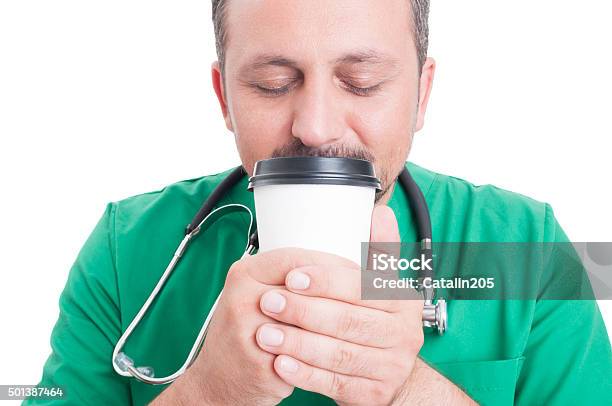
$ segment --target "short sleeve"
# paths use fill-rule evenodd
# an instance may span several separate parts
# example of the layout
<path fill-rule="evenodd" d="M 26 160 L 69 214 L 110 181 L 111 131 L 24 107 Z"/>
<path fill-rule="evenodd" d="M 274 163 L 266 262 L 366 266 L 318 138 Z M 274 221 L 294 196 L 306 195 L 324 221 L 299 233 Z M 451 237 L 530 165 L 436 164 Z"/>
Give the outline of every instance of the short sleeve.
<path fill-rule="evenodd" d="M 595 300 L 550 300 L 539 298 L 536 303 L 528 339 L 524 352 L 524 362 L 518 379 L 515 400 L 518 405 L 546 404 L 551 405 L 582 404 L 612 404 L 612 357 L 608 335 L 601 313 Z M 550 206 L 546 204 L 544 227 L 544 242 L 554 242 L 565 243 L 569 242 L 567 236 L 557 221 Z M 559 271 L 560 260 L 556 257 L 557 253 L 553 250 L 547 262 L 548 269 L 544 271 L 551 274 Z"/>
<path fill-rule="evenodd" d="M 121 333 L 119 301 L 114 255 L 114 221 L 116 204 L 110 203 L 93 231 L 82 248 L 70 271 L 66 284 L 59 301 L 60 313 L 51 335 L 51 353 L 44 366 L 40 386 L 59 387 L 64 391 L 64 398 L 51 400 L 37 399 L 24 400 L 25 405 L 43 404 L 64 405 L 81 405 L 96 404 L 114 405 L 131 404 L 129 385 L 126 379 L 121 377 L 114 372 L 111 362 L 113 348 Z"/>

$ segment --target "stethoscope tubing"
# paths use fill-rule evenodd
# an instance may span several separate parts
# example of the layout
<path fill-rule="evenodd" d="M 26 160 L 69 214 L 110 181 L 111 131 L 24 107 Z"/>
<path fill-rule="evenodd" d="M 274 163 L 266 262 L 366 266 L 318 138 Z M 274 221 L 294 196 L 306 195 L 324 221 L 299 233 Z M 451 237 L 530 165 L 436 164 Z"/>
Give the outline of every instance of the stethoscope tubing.
<path fill-rule="evenodd" d="M 132 333 L 137 327 L 165 284 L 192 240 L 200 231 L 205 222 L 213 215 L 221 210 L 230 207 L 245 209 L 250 213 L 250 222 L 247 234 L 248 238 L 242 258 L 252 254 L 258 247 L 257 231 L 251 232 L 254 221 L 253 214 L 249 208 L 240 204 L 229 204 L 213 209 L 223 196 L 245 176 L 246 172 L 241 166 L 235 169 L 217 186 L 206 200 L 192 221 L 185 229 L 185 235 L 161 277 L 143 305 L 119 339 L 112 354 L 112 364 L 115 371 L 120 375 L 126 377 L 133 377 L 144 383 L 155 385 L 168 384 L 180 377 L 194 361 L 205 339 L 209 325 L 221 297 L 223 289 L 218 295 L 205 320 L 183 365 L 172 374 L 164 377 L 156 378 L 152 367 L 137 367 L 132 359 L 121 351 Z M 421 244 L 421 252 L 429 258 L 432 256 L 432 231 L 429 211 L 423 194 L 405 167 L 398 177 L 407 194 L 412 214 L 416 221 L 418 239 Z M 430 287 L 422 290 L 424 299 L 423 322 L 424 327 L 434 327 L 441 336 L 446 329 L 447 318 L 446 309 L 446 303 L 444 299 L 438 298 L 437 303 L 433 305 L 434 290 Z M 433 278 L 433 270 L 420 275 L 420 279 Z"/>

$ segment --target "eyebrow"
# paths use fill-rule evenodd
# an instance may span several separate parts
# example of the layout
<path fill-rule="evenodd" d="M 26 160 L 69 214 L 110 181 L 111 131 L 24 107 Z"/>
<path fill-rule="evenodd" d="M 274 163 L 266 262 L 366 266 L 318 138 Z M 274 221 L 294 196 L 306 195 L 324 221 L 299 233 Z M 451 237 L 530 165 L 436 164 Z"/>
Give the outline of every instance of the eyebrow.
<path fill-rule="evenodd" d="M 362 50 L 358 50 L 347 53 L 334 60 L 334 64 L 360 64 L 385 65 L 394 66 L 398 64 L 398 60 L 388 55 L 372 49 L 366 49 Z"/>
<path fill-rule="evenodd" d="M 297 62 L 293 60 L 284 57 L 280 55 L 270 54 L 262 54 L 255 57 L 246 67 L 250 69 L 256 70 L 268 66 L 273 66 L 290 67 L 294 68 L 297 67 Z"/>
<path fill-rule="evenodd" d="M 390 67 L 395 67 L 399 63 L 397 59 L 373 49 L 362 49 L 348 52 L 337 58 L 332 60 L 332 64 L 339 65 L 353 65 L 358 64 L 381 65 L 386 65 Z M 271 66 L 275 66 L 297 68 L 298 62 L 278 54 L 261 54 L 256 56 L 245 66 L 245 70 L 256 70 Z"/>

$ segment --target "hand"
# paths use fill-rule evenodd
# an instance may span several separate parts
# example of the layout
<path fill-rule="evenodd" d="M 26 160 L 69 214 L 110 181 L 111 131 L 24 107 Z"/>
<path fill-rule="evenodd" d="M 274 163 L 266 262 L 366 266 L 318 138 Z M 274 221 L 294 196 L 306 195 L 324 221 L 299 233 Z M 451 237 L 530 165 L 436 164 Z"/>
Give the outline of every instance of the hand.
<path fill-rule="evenodd" d="M 180 379 L 187 380 L 189 385 L 181 384 L 182 391 L 194 391 L 187 403 L 221 405 L 275 405 L 292 393 L 295 388 L 278 377 L 273 368 L 274 356 L 262 351 L 256 345 L 254 335 L 258 326 L 272 320 L 259 311 L 259 297 L 273 286 L 253 277 L 257 273 L 249 273 L 248 269 L 253 268 L 249 257 L 234 263 L 228 272 L 223 292 L 212 320 L 202 349 L 194 363 Z"/>
<path fill-rule="evenodd" d="M 256 339 L 260 348 L 272 354 L 278 355 L 274 361 L 274 369 L 286 383 L 330 397 L 340 404 L 391 404 L 405 387 L 424 340 L 421 321 L 423 302 L 415 291 L 415 300 L 361 301 L 359 266 L 351 262 L 342 266 L 332 261 L 333 256 L 310 254 L 318 260 L 307 266 L 296 266 L 286 274 L 285 288 L 271 289 L 262 295 L 260 306 L 263 313 L 281 323 L 264 322 L 257 331 Z M 371 242 L 399 242 L 398 222 L 390 208 L 381 205 L 373 212 Z"/>
<path fill-rule="evenodd" d="M 192 398 L 198 404 L 238 404 L 260 405 L 277 404 L 292 393 L 294 386 L 282 380 L 274 370 L 275 355 L 261 350 L 256 343 L 255 334 L 259 326 L 273 321 L 273 319 L 263 314 L 259 307 L 260 298 L 265 292 L 275 288 L 285 291 L 282 287 L 287 273 L 296 267 L 325 263 L 331 266 L 356 266 L 353 262 L 339 256 L 294 248 L 285 248 L 246 257 L 234 263 L 228 272 L 223 293 L 211 322 L 202 350 L 194 363 L 180 379 L 175 382 L 182 392 L 190 391 L 194 392 L 185 403 L 190 403 Z M 178 396 L 184 400 L 186 396 Z"/>

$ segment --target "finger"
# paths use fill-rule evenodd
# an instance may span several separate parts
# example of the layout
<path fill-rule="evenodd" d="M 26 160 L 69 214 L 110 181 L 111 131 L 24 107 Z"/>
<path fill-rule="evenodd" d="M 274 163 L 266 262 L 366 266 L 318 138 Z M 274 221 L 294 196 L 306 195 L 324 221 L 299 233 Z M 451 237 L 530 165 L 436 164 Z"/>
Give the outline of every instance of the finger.
<path fill-rule="evenodd" d="M 379 205 L 374 208 L 372 215 L 370 241 L 373 242 L 400 242 L 399 228 L 396 217 L 392 209 L 385 205 Z"/>
<path fill-rule="evenodd" d="M 383 205 L 379 205 L 374 208 L 372 216 L 370 239 L 368 257 L 367 269 L 372 269 L 371 262 L 374 254 L 386 254 L 399 258 L 401 250 L 400 247 L 400 241 L 399 227 L 393 210 L 387 206 Z"/>
<path fill-rule="evenodd" d="M 371 236 L 368 251 L 367 262 L 365 268 L 362 272 L 367 272 L 362 279 L 362 297 L 367 298 L 369 292 L 382 301 L 383 297 L 386 302 L 395 302 L 401 309 L 412 308 L 423 300 L 422 294 L 415 289 L 409 287 L 400 289 L 386 288 L 382 291 L 374 287 L 373 282 L 379 279 L 391 281 L 407 277 L 396 270 L 382 270 L 375 267 L 375 259 L 384 262 L 394 259 L 399 261 L 402 257 L 402 247 L 397 220 L 392 209 L 387 206 L 376 206 L 372 214 Z M 383 305 L 393 309 L 393 304 Z M 409 304 L 405 302 L 414 302 Z"/>
<path fill-rule="evenodd" d="M 391 365 L 397 364 L 397 357 L 392 357 L 390 351 L 351 343 L 291 326 L 279 324 L 266 323 L 258 328 L 256 335 L 256 341 L 260 348 L 270 353 L 279 355 L 284 354 L 316 367 L 352 376 L 359 376 L 379 380 L 387 378 Z M 406 360 L 406 367 L 410 366 Z M 409 359 L 408 353 L 405 360 Z"/>
<path fill-rule="evenodd" d="M 239 272 L 246 272 L 254 279 L 264 284 L 273 285 L 280 285 L 284 284 L 286 274 L 291 270 L 295 268 L 309 265 L 324 264 L 332 266 L 352 267 L 359 270 L 359 265 L 349 259 L 333 254 L 319 251 L 296 248 L 282 248 L 256 254 L 252 256 L 248 256 L 235 263 L 234 266 L 237 267 Z"/>
<path fill-rule="evenodd" d="M 280 355 L 275 358 L 274 368 L 278 375 L 288 384 L 305 390 L 322 394 L 333 399 L 337 402 L 346 403 L 360 403 L 367 399 L 374 399 L 381 386 L 380 381 L 373 380 L 361 377 L 354 377 L 311 366 L 292 357 L 285 355 Z"/>
<path fill-rule="evenodd" d="M 362 276 L 361 272 L 371 272 L 369 271 L 362 271 L 352 268 L 324 265 L 319 266 L 308 266 L 297 268 L 289 272 L 286 277 L 285 284 L 288 290 L 298 294 L 309 296 L 333 299 L 357 305 L 390 312 L 399 312 L 407 305 L 400 300 L 362 300 L 361 280 Z M 414 298 L 419 298 L 415 293 Z"/>
<path fill-rule="evenodd" d="M 396 346 L 407 332 L 409 322 L 415 325 L 414 319 L 418 319 L 420 324 L 421 315 L 417 313 L 417 305 L 409 318 L 404 313 L 391 313 L 334 300 L 323 298 L 314 298 L 300 295 L 284 290 L 271 290 L 262 295 L 260 303 L 261 311 L 266 315 L 278 321 L 300 327 L 313 332 L 326 335 L 354 343 L 372 347 L 385 348 Z"/>

